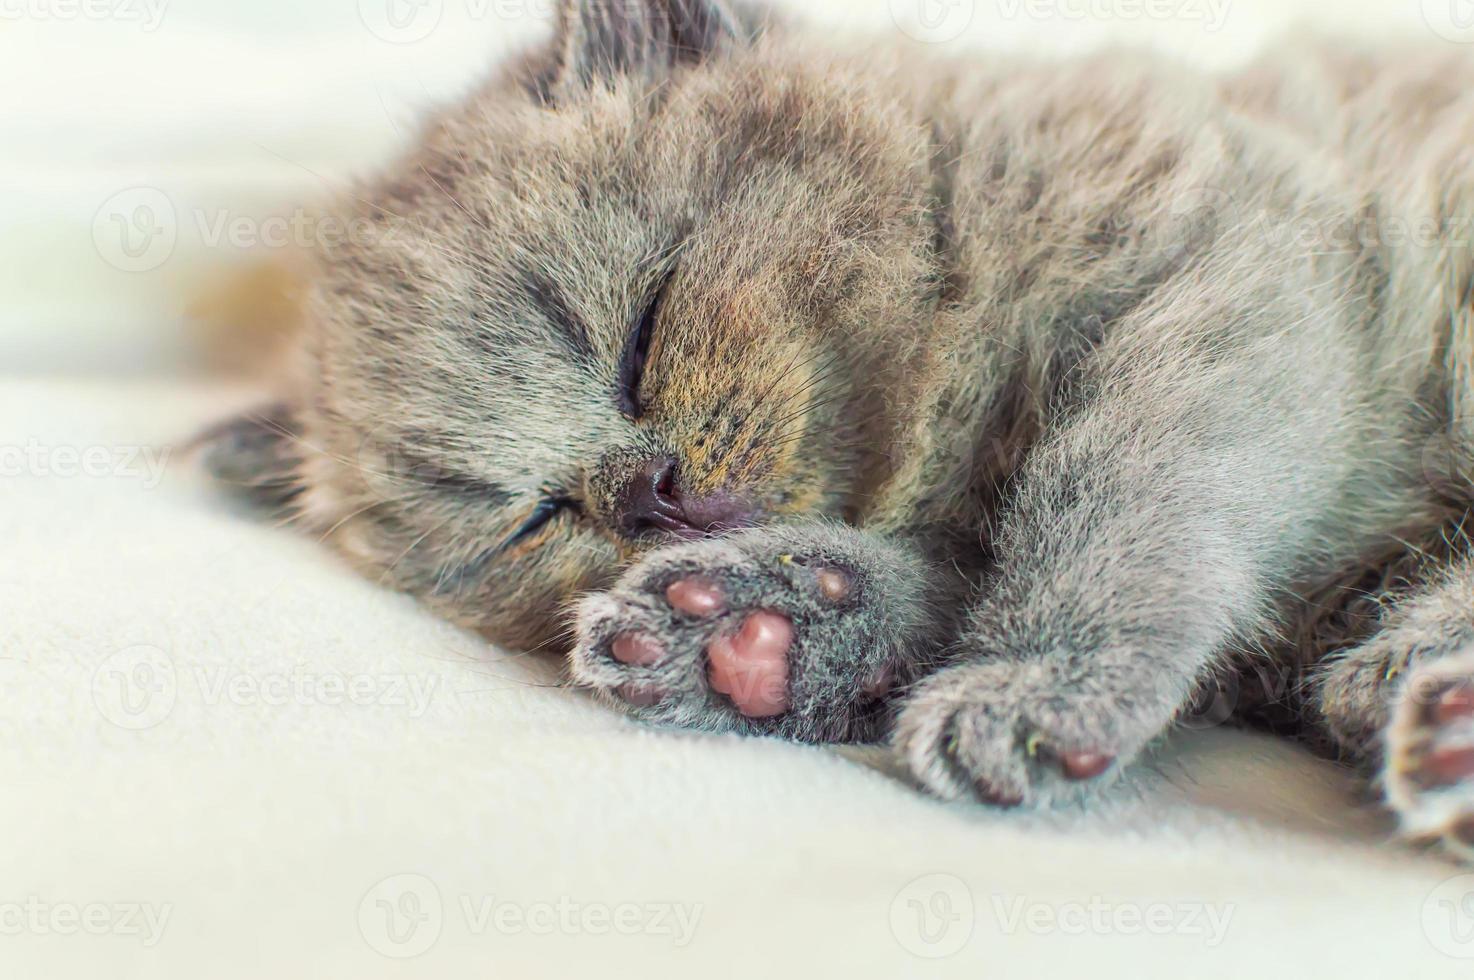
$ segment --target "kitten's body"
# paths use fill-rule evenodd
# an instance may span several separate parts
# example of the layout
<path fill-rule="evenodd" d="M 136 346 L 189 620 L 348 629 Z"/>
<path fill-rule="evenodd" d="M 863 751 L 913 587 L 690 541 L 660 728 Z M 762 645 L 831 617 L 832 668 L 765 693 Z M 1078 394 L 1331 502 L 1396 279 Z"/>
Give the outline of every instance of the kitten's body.
<path fill-rule="evenodd" d="M 1282 674 L 1338 748 L 1382 772 L 1412 833 L 1474 831 L 1473 708 L 1474 576 L 1451 547 L 1443 568 L 1415 569 L 1404 542 L 1431 542 L 1474 498 L 1456 465 L 1470 445 L 1470 222 L 1474 217 L 1474 61 L 1425 52 L 1356 58 L 1298 49 L 1225 80 L 1114 53 L 1062 64 L 943 59 L 911 47 L 825 55 L 814 36 L 696 0 L 620 4 L 566 5 L 553 58 L 503 78 L 440 120 L 416 154 L 364 197 L 386 234 L 328 256 L 287 442 L 236 441 L 222 468 L 266 485 L 367 569 L 498 640 L 530 647 L 556 638 L 570 600 L 584 593 L 571 654 L 575 676 L 656 720 L 825 740 L 887 734 L 931 790 L 1009 803 L 1075 798 L 1118 771 L 1236 662 L 1271 656 L 1296 671 L 1307 651 L 1287 641 L 1315 611 L 1305 602 L 1369 566 L 1413 567 L 1395 606 L 1325 640 L 1307 682 Z M 695 538 L 680 544 L 650 534 L 652 505 Z M 647 361 L 628 352 L 653 332 Z"/>

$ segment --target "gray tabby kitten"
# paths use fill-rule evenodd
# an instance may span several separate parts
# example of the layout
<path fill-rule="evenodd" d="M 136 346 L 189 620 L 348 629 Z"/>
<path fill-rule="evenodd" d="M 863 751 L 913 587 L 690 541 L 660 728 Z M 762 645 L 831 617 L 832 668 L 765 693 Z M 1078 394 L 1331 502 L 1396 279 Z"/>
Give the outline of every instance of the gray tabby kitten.
<path fill-rule="evenodd" d="M 835 51 L 818 34 L 722 0 L 564 0 L 553 44 L 433 121 L 416 149 L 350 203 L 377 231 L 322 254 L 300 364 L 279 406 L 218 430 L 209 457 L 217 473 L 290 512 L 369 573 L 505 645 L 564 649 L 576 680 L 648 721 L 812 740 L 889 739 L 917 781 L 937 795 L 1032 807 L 1095 793 L 1215 690 L 1242 713 L 1290 720 L 1378 778 L 1407 832 L 1474 855 L 1474 575 L 1459 527 L 1474 495 L 1466 463 L 1474 446 L 1474 252 L 1474 64 L 1442 51 L 1286 51 L 1226 80 L 1120 53 L 1058 63 L 957 58 L 902 45 Z M 1264 696 L 1232 680 L 1244 670 L 1271 681 Z"/>

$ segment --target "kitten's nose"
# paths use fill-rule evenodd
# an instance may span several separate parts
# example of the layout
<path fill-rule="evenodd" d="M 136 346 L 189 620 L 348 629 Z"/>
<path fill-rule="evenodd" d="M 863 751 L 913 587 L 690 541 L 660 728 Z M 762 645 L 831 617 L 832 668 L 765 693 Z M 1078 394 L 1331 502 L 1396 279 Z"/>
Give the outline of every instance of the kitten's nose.
<path fill-rule="evenodd" d="M 751 523 L 752 510 L 737 498 L 727 494 L 697 497 L 683 493 L 679 485 L 677 461 L 673 457 L 663 456 L 650 459 L 638 467 L 619 499 L 621 531 L 632 539 L 663 532 L 689 538 L 701 537 L 714 531 L 745 526 Z"/>
<path fill-rule="evenodd" d="M 655 457 L 637 468 L 619 500 L 621 530 L 630 537 L 639 537 L 659 531 L 678 533 L 694 529 L 685 519 L 676 488 L 676 460 L 670 457 Z"/>

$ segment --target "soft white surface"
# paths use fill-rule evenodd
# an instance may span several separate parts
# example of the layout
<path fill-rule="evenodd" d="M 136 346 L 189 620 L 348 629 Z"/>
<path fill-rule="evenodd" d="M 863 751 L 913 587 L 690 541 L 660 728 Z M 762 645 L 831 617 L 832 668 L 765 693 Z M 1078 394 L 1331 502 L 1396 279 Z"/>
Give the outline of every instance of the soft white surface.
<path fill-rule="evenodd" d="M 1343 773 L 1272 740 L 1219 732 L 1184 737 L 1091 814 L 1004 814 L 925 800 L 887 773 L 878 754 L 644 730 L 556 685 L 557 665 L 502 655 L 349 574 L 310 542 L 241 520 L 196 481 L 176 449 L 159 484 L 125 457 L 133 446 L 163 447 L 226 408 L 219 398 L 173 387 L 35 381 L 0 389 L 0 445 L 29 448 L 23 476 L 6 456 L 0 526 L 6 552 L 0 590 L 0 977 L 757 976 L 922 976 L 1467 977 L 1474 943 L 1439 901 L 1464 895 L 1456 868 L 1378 841 L 1384 828 Z M 699 912 L 693 936 L 590 934 L 577 918 L 546 936 L 476 925 L 483 902 L 555 906 L 561 899 L 583 908 L 674 903 Z M 52 907 L 143 903 L 170 911 L 160 941 L 146 947 L 146 935 L 57 935 L 15 918 L 32 897 Z M 408 964 L 390 957 L 379 900 L 420 882 L 432 881 L 443 908 L 418 937 L 435 943 Z M 1164 906 L 1178 933 L 1144 935 L 1136 918 L 1013 927 L 1007 917 L 1021 903 L 1043 917 L 1098 900 L 1123 917 Z M 934 935 L 963 947 L 944 961 L 921 957 L 913 902 L 933 903 L 937 887 L 956 896 Z M 115 460 L 110 476 L 66 475 L 67 447 Z M 1209 911 L 1228 920 L 1220 943 L 1185 916 Z"/>
<path fill-rule="evenodd" d="M 364 27 L 381 0 L 173 0 L 154 30 L 119 13 L 149 6 L 108 0 L 105 19 L 67 16 L 70 0 L 0 0 L 0 367 L 0 574 L 0 978 L 102 977 L 711 976 L 1469 977 L 1474 955 L 1474 878 L 1381 840 L 1386 828 L 1345 774 L 1271 740 L 1214 731 L 1182 738 L 1091 814 L 1009 815 L 924 800 L 888 773 L 882 755 L 642 730 L 557 686 L 557 664 L 501 655 L 346 572 L 310 542 L 246 522 L 199 486 L 176 451 L 157 483 L 138 447 L 166 447 L 229 409 L 221 395 L 145 382 L 67 380 L 88 374 L 153 372 L 179 361 L 180 309 L 190 286 L 238 261 L 242 250 L 203 241 L 200 222 L 285 214 L 397 146 L 417 107 L 465 87 L 493 53 L 540 30 L 546 0 L 429 0 L 443 20 L 415 44 L 389 44 Z M 961 41 L 1069 49 L 1126 37 L 1226 65 L 1299 18 L 1357 34 L 1455 33 L 1463 0 L 1243 0 L 1164 7 L 1161 0 L 914 0 L 944 14 L 972 14 Z M 118 195 L 143 188 L 166 196 L 178 241 L 159 266 L 141 274 L 117 267 L 117 243 L 94 233 Z M 558 903 L 596 917 L 630 903 L 700 909 L 690 943 L 665 934 L 598 935 L 599 920 L 564 922 Z M 854 27 L 885 27 L 910 0 L 829 0 L 792 6 Z M 428 947 L 418 959 L 396 960 L 380 901 L 403 910 L 417 896 L 442 908 L 405 937 Z M 549 936 L 480 919 L 499 904 L 554 913 Z M 160 940 L 149 946 L 123 905 L 169 910 Z M 1159 909 L 1178 930 L 1144 935 L 1132 919 Z M 1144 15 L 1166 9 L 1226 13 L 1217 31 L 1200 18 Z M 1107 906 L 1104 929 L 1074 916 L 1092 902 Z M 929 910 L 937 946 L 920 941 L 917 909 Z M 1205 906 L 1229 926 L 1211 949 Z M 97 914 L 98 936 L 77 929 L 70 915 Z M 98 475 L 65 475 L 76 454 Z"/>

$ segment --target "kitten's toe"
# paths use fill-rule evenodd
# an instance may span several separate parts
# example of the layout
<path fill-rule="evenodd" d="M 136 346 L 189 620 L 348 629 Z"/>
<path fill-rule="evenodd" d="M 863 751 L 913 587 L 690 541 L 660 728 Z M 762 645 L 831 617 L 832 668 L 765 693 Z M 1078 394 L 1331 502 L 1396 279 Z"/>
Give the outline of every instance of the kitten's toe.
<path fill-rule="evenodd" d="M 1423 666 L 1407 681 L 1387 734 L 1383 781 L 1388 802 L 1399 817 L 1403 834 L 1416 840 L 1440 841 L 1456 856 L 1474 863 L 1474 653 Z"/>
<path fill-rule="evenodd" d="M 631 668 L 657 668 L 669 658 L 667 646 L 648 634 L 631 632 L 617 635 L 610 645 L 610 654 L 617 662 Z M 634 708 L 647 708 L 656 706 L 670 697 L 670 690 L 662 684 L 646 680 L 621 683 L 614 691 L 617 696 Z"/>
<path fill-rule="evenodd" d="M 981 705 L 971 703 L 961 692 L 944 684 L 925 684 L 903 710 L 893 739 L 910 772 L 924 788 L 942 799 L 971 799 L 1001 807 L 1016 807 L 1024 802 L 1025 776 L 1012 754 L 1007 724 L 990 726 L 983 724 L 989 712 Z"/>
<path fill-rule="evenodd" d="M 650 700 L 645 691 L 654 689 L 653 670 L 668 657 L 668 643 L 655 636 L 639 619 L 637 610 L 630 609 L 611 594 L 597 594 L 587 598 L 580 604 L 576 624 L 576 641 L 570 653 L 569 663 L 574 679 L 583 686 L 634 702 Z"/>
<path fill-rule="evenodd" d="M 672 608 L 687 616 L 698 619 L 707 619 L 720 614 L 726 610 L 726 596 L 721 587 L 707 578 L 694 576 L 675 580 L 665 591 L 667 601 Z"/>
<path fill-rule="evenodd" d="M 648 634 L 630 632 L 617 635 L 611 645 L 611 655 L 619 662 L 627 666 L 638 667 L 654 667 L 667 659 L 668 653 L 664 645 Z"/>

